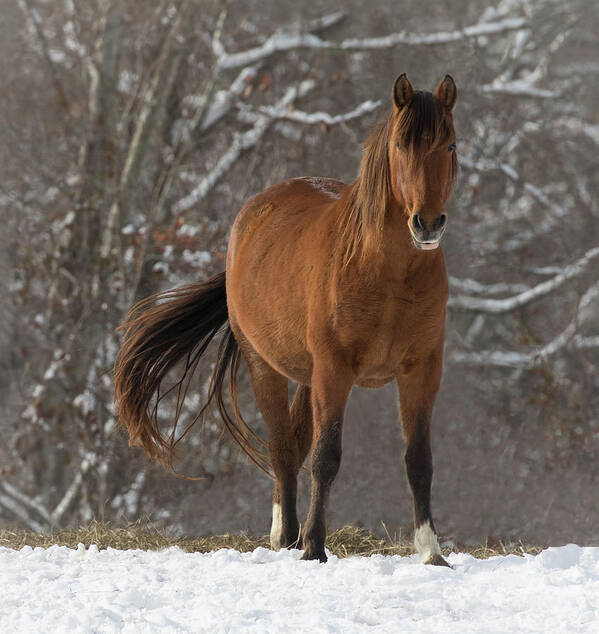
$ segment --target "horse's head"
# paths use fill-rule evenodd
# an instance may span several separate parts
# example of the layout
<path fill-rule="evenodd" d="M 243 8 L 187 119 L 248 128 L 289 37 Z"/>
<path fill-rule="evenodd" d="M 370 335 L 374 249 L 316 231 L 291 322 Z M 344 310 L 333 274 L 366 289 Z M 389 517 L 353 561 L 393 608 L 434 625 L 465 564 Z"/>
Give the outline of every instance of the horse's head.
<path fill-rule="evenodd" d="M 446 75 L 437 88 L 434 95 L 425 91 L 414 91 L 406 75 L 402 74 L 396 80 L 393 91 L 394 108 L 391 123 L 388 148 L 391 188 L 395 198 L 406 213 L 408 226 L 415 246 L 420 249 L 436 249 L 447 225 L 447 216 L 445 205 L 452 192 L 457 171 L 456 142 L 452 113 L 457 97 L 457 89 L 451 76 Z"/>

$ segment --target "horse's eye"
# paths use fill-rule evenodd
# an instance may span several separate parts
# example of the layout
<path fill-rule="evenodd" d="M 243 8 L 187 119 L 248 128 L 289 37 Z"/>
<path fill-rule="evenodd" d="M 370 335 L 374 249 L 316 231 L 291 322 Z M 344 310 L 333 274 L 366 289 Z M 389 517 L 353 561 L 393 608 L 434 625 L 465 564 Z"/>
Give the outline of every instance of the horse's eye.
<path fill-rule="evenodd" d="M 403 148 L 403 146 L 398 142 L 395 143 L 396 147 L 398 150 L 402 150 Z"/>
<path fill-rule="evenodd" d="M 456 143 L 452 143 L 448 148 L 448 151 L 451 152 L 456 150 Z"/>

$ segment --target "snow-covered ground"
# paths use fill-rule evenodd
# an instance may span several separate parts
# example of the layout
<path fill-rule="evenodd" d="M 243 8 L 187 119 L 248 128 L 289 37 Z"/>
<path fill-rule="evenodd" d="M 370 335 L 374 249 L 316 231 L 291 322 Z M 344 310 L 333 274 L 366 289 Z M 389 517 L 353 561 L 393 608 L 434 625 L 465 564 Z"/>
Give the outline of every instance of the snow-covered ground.
<path fill-rule="evenodd" d="M 453 570 L 420 565 L 416 557 L 383 556 L 339 558 L 331 556 L 327 564 L 299 561 L 300 551 L 274 552 L 260 548 L 248 555 L 225 549 L 207 554 L 188 554 L 175 548 L 159 552 L 102 550 L 80 546 L 77 550 L 60 547 L 14 550 L 0 548 L 0 632 L 46 632 L 50 633 L 99 632 L 258 632 L 339 632 L 399 632 L 454 633 L 599 632 L 599 548 L 568 546 L 547 549 L 537 556 L 509 556 L 480 561 L 466 554 L 450 555 Z"/>

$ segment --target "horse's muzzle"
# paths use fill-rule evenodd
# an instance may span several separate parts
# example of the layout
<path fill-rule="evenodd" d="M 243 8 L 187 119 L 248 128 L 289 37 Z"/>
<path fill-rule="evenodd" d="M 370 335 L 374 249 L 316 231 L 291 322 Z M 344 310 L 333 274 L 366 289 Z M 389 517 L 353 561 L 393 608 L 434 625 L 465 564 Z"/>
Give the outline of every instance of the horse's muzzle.
<path fill-rule="evenodd" d="M 447 223 L 447 215 L 444 213 L 440 214 L 433 222 L 426 222 L 422 216 L 418 213 L 414 213 L 409 220 L 408 225 L 412 238 L 415 247 L 422 250 L 433 250 L 438 247 L 446 227 Z"/>

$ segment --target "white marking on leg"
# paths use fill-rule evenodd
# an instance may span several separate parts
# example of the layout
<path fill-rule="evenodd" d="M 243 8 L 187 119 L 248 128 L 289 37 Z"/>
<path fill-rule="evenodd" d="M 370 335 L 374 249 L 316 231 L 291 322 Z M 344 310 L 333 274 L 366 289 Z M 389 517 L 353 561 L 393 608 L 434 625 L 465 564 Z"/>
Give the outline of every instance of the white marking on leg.
<path fill-rule="evenodd" d="M 272 512 L 272 521 L 270 535 L 270 543 L 272 548 L 277 550 L 281 549 L 280 548 L 282 529 L 282 509 L 280 504 L 274 502 Z"/>
<path fill-rule="evenodd" d="M 430 525 L 430 521 L 427 521 L 419 526 L 414 533 L 414 545 L 420 555 L 422 563 L 427 563 L 433 555 L 437 554 L 441 556 L 441 552 L 437 537 Z"/>

